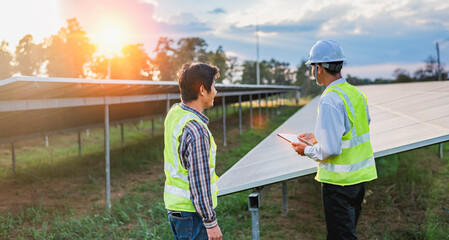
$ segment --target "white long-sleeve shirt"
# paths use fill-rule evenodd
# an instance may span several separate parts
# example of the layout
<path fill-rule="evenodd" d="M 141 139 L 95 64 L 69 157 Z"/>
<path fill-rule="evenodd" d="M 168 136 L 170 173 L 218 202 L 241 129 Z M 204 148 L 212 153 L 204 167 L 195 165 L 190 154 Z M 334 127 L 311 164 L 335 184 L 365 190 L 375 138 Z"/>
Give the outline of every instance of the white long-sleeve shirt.
<path fill-rule="evenodd" d="M 317 143 L 312 146 L 307 146 L 304 151 L 305 155 L 314 160 L 317 161 L 325 160 L 331 157 L 341 154 L 342 148 L 341 149 L 342 140 L 342 136 L 349 132 L 352 127 L 352 125 L 347 115 L 344 103 L 337 93 L 331 91 L 321 95 L 319 106 L 319 112 L 316 123 L 315 134 L 317 141 Z M 346 82 L 345 78 L 341 78 L 334 81 L 326 87 L 325 91 L 330 87 L 337 84 L 341 84 Z M 368 107 L 366 108 L 368 122 L 370 122 L 370 117 Z"/>

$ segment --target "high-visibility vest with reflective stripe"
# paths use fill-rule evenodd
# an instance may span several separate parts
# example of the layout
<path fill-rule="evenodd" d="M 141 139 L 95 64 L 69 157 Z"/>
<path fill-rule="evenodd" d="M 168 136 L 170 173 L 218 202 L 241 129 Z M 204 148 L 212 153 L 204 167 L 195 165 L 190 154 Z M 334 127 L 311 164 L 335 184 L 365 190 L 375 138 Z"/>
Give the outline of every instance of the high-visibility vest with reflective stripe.
<path fill-rule="evenodd" d="M 320 182 L 328 183 L 342 186 L 351 185 L 372 180 L 377 178 L 376 168 L 369 133 L 369 125 L 367 117 L 367 102 L 366 95 L 355 87 L 346 82 L 341 84 L 337 84 L 330 87 L 323 93 L 323 96 L 331 91 L 337 93 L 344 103 L 351 127 L 350 131 L 346 134 L 342 136 L 342 152 L 338 155 L 325 160 L 318 163 L 317 172 L 315 179 Z"/>
<path fill-rule="evenodd" d="M 215 208 L 217 204 L 217 197 L 218 189 L 216 186 L 216 182 L 218 178 L 215 172 L 215 167 L 216 145 L 213 137 L 206 124 L 195 114 L 181 108 L 180 104 L 175 104 L 169 111 L 164 124 L 164 139 L 165 143 L 164 156 L 164 170 L 166 178 L 164 190 L 164 200 L 166 209 L 181 211 L 192 212 L 196 212 L 190 197 L 190 193 L 188 175 L 188 170 L 182 166 L 179 154 L 180 137 L 186 124 L 191 121 L 196 121 L 203 125 L 207 130 L 209 134 L 210 142 L 209 162 L 210 172 L 211 192 L 213 204 L 213 208 Z"/>

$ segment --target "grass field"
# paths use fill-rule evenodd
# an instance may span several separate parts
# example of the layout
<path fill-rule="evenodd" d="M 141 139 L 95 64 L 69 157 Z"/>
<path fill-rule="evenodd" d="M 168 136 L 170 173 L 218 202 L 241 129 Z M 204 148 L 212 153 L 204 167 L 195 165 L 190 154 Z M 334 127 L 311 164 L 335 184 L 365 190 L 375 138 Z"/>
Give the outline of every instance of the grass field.
<path fill-rule="evenodd" d="M 91 129 L 88 139 L 83 132 L 83 157 L 78 157 L 76 133 L 50 137 L 50 146 L 46 148 L 42 139 L 36 139 L 17 143 L 17 175 L 11 173 L 11 158 L 8 145 L 0 146 L 0 229 L 0 239 L 172 239 L 162 199 L 164 181 L 163 168 L 163 144 L 162 121 L 157 119 L 155 135 L 151 135 L 151 122 L 125 124 L 125 147 L 121 148 L 119 128 L 111 128 L 111 186 L 113 206 L 110 212 L 104 210 L 104 174 L 103 129 Z M 445 159 L 439 159 L 437 146 L 431 146 L 383 158 L 377 159 L 379 179 L 369 183 L 362 214 L 357 231 L 361 239 L 449 239 L 449 144 L 445 143 Z M 289 195 L 289 210 L 286 216 L 281 216 L 282 206 L 281 183 L 272 186 L 260 209 L 261 239 L 325 239 L 325 229 L 321 203 L 320 186 L 310 175 L 288 181 Z M 207 114 L 213 117 L 210 126 L 218 145 L 217 172 L 222 174 L 266 136 L 276 128 L 297 110 L 298 106 L 283 106 L 281 115 L 262 121 L 262 126 L 249 130 L 249 123 L 245 121 L 243 134 L 239 136 L 237 112 L 229 107 L 227 147 L 222 146 L 221 118 L 216 118 L 214 109 Z M 251 239 L 251 218 L 246 206 L 250 190 L 220 198 L 216 214 L 225 239 Z M 244 110 L 244 119 L 249 119 L 249 111 Z M 257 110 L 254 121 L 258 123 Z"/>

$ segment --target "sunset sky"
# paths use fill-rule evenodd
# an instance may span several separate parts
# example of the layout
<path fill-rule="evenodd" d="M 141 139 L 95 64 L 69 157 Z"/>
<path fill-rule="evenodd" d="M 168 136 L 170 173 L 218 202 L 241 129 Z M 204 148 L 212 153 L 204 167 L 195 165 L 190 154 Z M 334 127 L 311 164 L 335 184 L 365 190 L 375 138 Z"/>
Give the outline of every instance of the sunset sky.
<path fill-rule="evenodd" d="M 259 23 L 260 33 L 260 59 L 268 60 L 272 58 L 290 63 L 293 67 L 301 63 L 301 59 L 307 58 L 309 50 L 316 41 L 322 39 L 333 39 L 341 44 L 348 60 L 342 73 L 374 79 L 378 77 L 391 78 L 393 70 L 398 67 L 405 68 L 412 72 L 423 65 L 429 55 L 436 57 L 435 41 L 440 41 L 441 60 L 449 69 L 449 0 L 414 1 L 410 0 L 386 1 L 352 1 L 340 0 L 336 1 L 256 0 L 243 1 L 229 0 L 208 1 L 202 0 L 28 0 L 3 1 L 0 19 L 0 40 L 8 41 L 12 52 L 20 39 L 27 34 L 32 34 L 37 43 L 55 33 L 66 24 L 67 19 L 76 17 L 94 44 L 98 45 L 100 53 L 111 55 L 119 52 L 122 45 L 129 44 L 142 43 L 151 57 L 159 37 L 166 36 L 176 40 L 182 37 L 203 37 L 209 45 L 211 51 L 222 45 L 227 54 L 237 56 L 239 61 L 256 59 L 255 34 L 255 23 Z M 111 37 L 115 41 L 107 41 Z"/>

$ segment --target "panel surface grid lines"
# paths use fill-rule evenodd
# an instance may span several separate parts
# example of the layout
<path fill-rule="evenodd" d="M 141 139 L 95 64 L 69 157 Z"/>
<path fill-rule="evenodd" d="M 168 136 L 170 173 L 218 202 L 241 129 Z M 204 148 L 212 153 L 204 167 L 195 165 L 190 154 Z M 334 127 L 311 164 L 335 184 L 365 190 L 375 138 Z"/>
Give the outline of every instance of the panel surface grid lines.
<path fill-rule="evenodd" d="M 440 82 L 426 82 L 398 84 L 356 86 L 367 95 L 371 119 L 370 128 L 370 135 L 375 157 L 384 156 L 449 140 L 449 81 Z M 316 162 L 306 157 L 297 155 L 288 142 L 281 139 L 275 133 L 285 133 L 298 134 L 304 132 L 314 132 L 319 97 L 317 97 L 297 112 L 271 134 L 244 156 L 232 167 L 218 179 L 219 195 L 224 195 L 266 185 L 309 174 L 316 172 Z"/>

